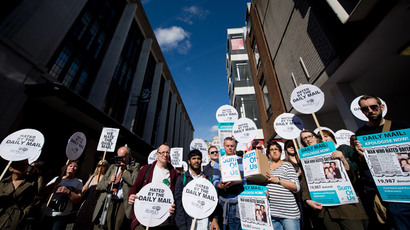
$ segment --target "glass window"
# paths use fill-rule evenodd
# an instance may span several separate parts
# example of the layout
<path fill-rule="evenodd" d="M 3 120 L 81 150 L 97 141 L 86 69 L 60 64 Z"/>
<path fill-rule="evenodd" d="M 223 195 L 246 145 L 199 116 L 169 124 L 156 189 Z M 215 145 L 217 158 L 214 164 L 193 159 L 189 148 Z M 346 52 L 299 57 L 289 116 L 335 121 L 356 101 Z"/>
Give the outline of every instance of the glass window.
<path fill-rule="evenodd" d="M 259 69 L 260 63 L 260 57 L 257 44 L 256 45 L 256 41 L 254 41 L 252 48 L 254 55 L 256 66 L 257 69 Z"/>
<path fill-rule="evenodd" d="M 249 81 L 249 69 L 247 63 L 237 63 L 236 66 L 237 73 L 235 81 Z"/>
<path fill-rule="evenodd" d="M 238 38 L 234 39 L 231 39 L 231 44 L 232 50 L 243 50 L 244 48 L 244 43 L 242 38 Z"/>
<path fill-rule="evenodd" d="M 264 79 L 262 75 L 262 77 L 260 83 L 260 84 L 262 91 L 264 102 L 266 112 L 268 117 L 270 117 L 272 115 L 272 111 L 270 99 L 269 94 L 268 88 Z"/>
<path fill-rule="evenodd" d="M 63 81 L 63 84 L 67 86 L 68 87 L 70 87 L 71 83 L 73 80 L 79 68 L 80 64 L 80 61 L 77 57 L 74 62 L 71 65 L 66 75 L 66 76 Z"/>
<path fill-rule="evenodd" d="M 52 67 L 50 71 L 50 75 L 57 79 L 60 75 L 62 70 L 66 64 L 69 59 L 70 55 L 71 57 L 71 52 L 66 46 L 62 51 L 58 57 L 56 61 Z"/>
<path fill-rule="evenodd" d="M 88 75 L 88 70 L 83 70 L 76 85 L 74 89 L 75 92 L 80 93 L 83 89 L 89 74 Z"/>

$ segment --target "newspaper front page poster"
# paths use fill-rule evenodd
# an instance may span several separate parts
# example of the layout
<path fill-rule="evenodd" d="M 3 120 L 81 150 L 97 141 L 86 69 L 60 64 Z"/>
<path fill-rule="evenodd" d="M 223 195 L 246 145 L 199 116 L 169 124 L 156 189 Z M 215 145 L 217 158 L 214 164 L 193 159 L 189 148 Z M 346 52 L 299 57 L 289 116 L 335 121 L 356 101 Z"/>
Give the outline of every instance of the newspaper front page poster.
<path fill-rule="evenodd" d="M 376 185 L 383 201 L 410 203 L 410 129 L 402 129 L 402 130 L 366 135 L 357 137 L 365 150 L 364 155 Z"/>
<path fill-rule="evenodd" d="M 308 186 L 310 195 L 312 200 L 320 203 L 324 206 L 332 206 L 345 204 L 358 203 L 358 199 L 342 162 L 340 160 L 331 158 L 332 151 L 336 151 L 335 144 L 331 141 L 327 141 L 300 149 L 299 152 L 305 174 L 306 181 Z"/>
<path fill-rule="evenodd" d="M 265 191 L 268 191 L 267 187 L 263 186 L 255 185 L 244 185 L 245 190 L 238 197 L 238 203 L 241 222 L 242 229 L 252 230 L 269 229 L 273 229 L 271 217 L 269 209 L 269 203 Z"/>

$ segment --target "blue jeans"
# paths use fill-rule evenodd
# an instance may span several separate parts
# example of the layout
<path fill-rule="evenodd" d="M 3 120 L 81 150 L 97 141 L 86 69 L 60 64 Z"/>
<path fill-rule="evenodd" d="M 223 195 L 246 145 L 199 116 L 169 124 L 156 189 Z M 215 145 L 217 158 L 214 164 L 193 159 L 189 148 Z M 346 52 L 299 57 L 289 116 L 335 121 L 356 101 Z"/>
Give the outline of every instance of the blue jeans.
<path fill-rule="evenodd" d="M 234 205 L 230 205 L 230 207 L 228 215 L 228 223 L 227 225 L 223 225 L 223 230 L 239 230 L 243 229 L 241 227 L 240 219 L 238 218 L 236 218 L 236 212 L 237 206 L 236 204 Z"/>
<path fill-rule="evenodd" d="M 280 218 L 276 217 L 272 217 L 272 222 L 274 230 L 300 230 L 300 224 L 299 219 Z"/>

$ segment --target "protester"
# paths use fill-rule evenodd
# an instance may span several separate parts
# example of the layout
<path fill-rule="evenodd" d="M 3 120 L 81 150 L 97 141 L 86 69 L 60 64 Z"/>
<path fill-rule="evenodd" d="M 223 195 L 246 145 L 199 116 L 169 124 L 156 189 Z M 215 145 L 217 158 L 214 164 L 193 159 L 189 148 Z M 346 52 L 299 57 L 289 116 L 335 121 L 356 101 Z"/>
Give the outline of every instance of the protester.
<path fill-rule="evenodd" d="M 96 168 L 85 184 L 82 189 L 82 198 L 83 202 L 78 212 L 75 224 L 73 228 L 76 229 L 93 229 L 94 225 L 92 222 L 92 216 L 98 199 L 100 194 L 100 192 L 96 189 L 97 185 L 102 179 L 106 172 L 108 168 L 108 162 L 105 160 L 100 160 L 98 163 Z"/>
<path fill-rule="evenodd" d="M 213 176 L 213 183 L 217 190 L 219 194 L 219 203 L 223 208 L 222 219 L 223 217 L 223 230 L 228 229 L 232 230 L 237 229 L 242 229 L 239 217 L 239 207 L 237 207 L 238 201 L 238 195 L 244 191 L 244 185 L 248 184 L 246 179 L 242 179 L 242 183 L 224 182 L 222 180 L 220 168 L 219 160 L 217 160 L 214 165 Z M 231 137 L 225 137 L 223 145 L 227 156 L 231 156 L 235 155 L 235 140 Z M 237 160 L 241 176 L 241 178 L 244 178 L 243 169 L 243 159 L 237 156 Z"/>
<path fill-rule="evenodd" d="M 359 155 L 355 162 L 359 165 L 360 176 L 361 174 L 360 183 L 363 183 L 364 189 L 363 203 L 369 218 L 369 228 L 402 229 L 408 229 L 410 225 L 410 203 L 392 202 L 380 202 L 380 195 L 379 195 L 374 181 L 364 157 L 364 150 L 358 139 L 355 142 L 355 148 Z M 385 108 L 377 96 L 369 95 L 365 95 L 360 98 L 358 103 L 363 114 L 368 118 L 368 122 L 363 126 L 358 129 L 355 133 L 356 136 L 366 135 L 397 130 L 410 128 L 409 124 L 404 122 L 387 120 L 383 118 L 383 112 Z M 387 207 L 387 212 L 383 212 L 383 206 Z"/>
<path fill-rule="evenodd" d="M 357 164 L 353 159 L 357 158 L 356 154 L 355 150 L 350 146 L 348 145 L 342 144 L 337 147 L 337 150 L 341 152 L 344 156 L 340 158 L 346 169 L 349 173 L 351 182 L 355 188 L 356 181 L 358 177 L 358 168 Z M 333 133 L 327 130 L 322 131 L 324 138 L 323 142 L 324 141 L 332 141 L 336 146 L 337 142 L 336 139 Z M 330 165 L 332 166 L 335 173 L 335 178 L 341 178 L 341 175 L 339 170 L 334 162 L 331 162 Z M 350 167 L 345 167 L 348 166 Z"/>
<path fill-rule="evenodd" d="M 189 152 L 188 157 L 188 162 L 189 170 L 182 175 L 178 177 L 175 187 L 175 192 L 176 216 L 176 223 L 179 230 L 187 230 L 191 229 L 204 230 L 210 229 L 219 229 L 218 221 L 213 214 L 209 218 L 201 219 L 197 219 L 194 228 L 191 228 L 192 222 L 193 219 L 187 214 L 183 207 L 182 201 L 182 197 L 183 189 L 189 182 L 198 178 L 205 178 L 211 181 L 211 178 L 204 174 L 201 170 L 202 154 L 199 150 L 195 149 Z"/>
<path fill-rule="evenodd" d="M 26 160 L 12 162 L 9 168 L 11 175 L 3 179 L 0 183 L 0 229 L 23 229 L 24 225 L 23 221 L 26 216 L 35 203 L 35 198 L 38 191 L 37 179 L 28 177 L 26 172 L 29 166 L 27 159 Z"/>
<path fill-rule="evenodd" d="M 291 140 L 286 140 L 284 144 L 285 152 L 285 161 L 290 162 L 294 168 L 298 179 L 300 183 L 302 176 L 302 165 L 300 161 L 299 155 L 297 153 L 296 149 L 298 149 L 294 146 L 294 142 Z M 304 212 L 303 208 L 302 192 L 300 189 L 298 192 L 294 193 L 296 201 L 298 205 L 300 213 L 300 229 L 305 229 L 305 226 L 309 226 L 310 225 L 310 221 L 309 214 Z M 305 218 L 306 215 L 309 218 Z"/>
<path fill-rule="evenodd" d="M 136 194 L 147 184 L 153 182 L 163 183 L 170 187 L 171 191 L 174 192 L 175 186 L 176 181 L 178 177 L 178 173 L 170 163 L 170 147 L 166 143 L 159 146 L 156 153 L 157 160 L 150 165 L 143 165 L 137 178 L 130 191 L 128 201 L 128 205 L 134 205 L 135 199 L 139 198 Z M 175 227 L 172 219 L 170 216 L 164 223 L 157 227 L 151 228 L 149 229 L 165 229 L 169 230 Z M 135 216 L 133 210 L 131 214 L 132 218 L 131 229 L 144 229 L 139 223 Z M 173 204 L 171 209 L 169 210 L 170 214 L 175 213 L 175 205 Z"/>
<path fill-rule="evenodd" d="M 208 155 L 209 163 L 203 168 L 203 172 L 206 176 L 211 178 L 212 180 L 213 173 L 213 169 L 216 159 L 218 159 L 219 155 L 219 152 L 217 147 L 215 146 L 210 146 L 208 149 Z"/>
<path fill-rule="evenodd" d="M 115 159 L 115 163 L 111 165 L 106 173 L 98 184 L 96 189 L 101 192 L 93 213 L 93 223 L 98 226 L 94 227 L 108 226 L 108 230 L 129 229 L 131 222 L 131 214 L 132 206 L 128 204 L 128 195 L 131 187 L 135 181 L 138 174 L 140 165 L 137 163 L 133 164 L 130 153 L 131 149 L 126 146 L 122 146 L 117 151 L 117 156 Z M 107 213 L 103 213 L 104 206 L 109 199 L 108 193 L 112 194 Z M 106 223 L 101 223 L 100 219 L 106 215 Z"/>
<path fill-rule="evenodd" d="M 270 160 L 269 165 L 270 170 L 267 174 L 268 181 L 267 188 L 268 186 L 269 196 L 270 212 L 274 229 L 289 229 L 296 230 L 300 229 L 300 212 L 295 198 L 294 193 L 300 190 L 300 187 L 296 172 L 291 163 L 280 159 L 281 158 L 282 148 L 280 144 L 276 142 L 269 142 L 267 148 L 268 153 L 267 154 Z"/>
<path fill-rule="evenodd" d="M 74 222 L 75 218 L 75 213 L 73 213 L 73 205 L 81 202 L 81 191 L 83 184 L 81 179 L 76 178 L 76 174 L 78 169 L 78 161 L 72 161 L 70 160 L 68 164 L 64 168 L 63 166 L 64 174 L 62 177 L 56 177 L 51 180 L 46 186 L 43 191 L 50 195 L 47 198 L 51 196 L 51 199 L 48 205 L 44 202 L 43 207 L 46 216 L 41 226 L 45 229 L 52 229 L 54 230 L 61 229 L 61 230 L 66 228 L 67 224 Z"/>
<path fill-rule="evenodd" d="M 301 183 L 302 193 L 302 197 L 304 201 L 312 210 L 317 217 L 314 228 L 320 228 L 322 223 L 327 230 L 340 229 L 355 229 L 360 230 L 364 229 L 362 220 L 365 220 L 367 217 L 362 207 L 359 203 L 338 205 L 336 206 L 322 206 L 322 204 L 311 200 L 307 184 L 305 179 L 303 176 Z M 314 145 L 323 141 L 313 131 L 309 130 L 305 130 L 300 133 L 300 138 L 303 147 Z M 340 159 L 344 155 L 339 151 L 334 151 L 331 156 L 332 159 Z M 349 168 L 345 169 L 349 171 Z M 350 166 L 347 164 L 348 168 Z"/>
<path fill-rule="evenodd" d="M 264 148 L 263 144 L 258 141 L 255 140 L 252 144 L 251 146 L 252 150 L 259 151 L 262 153 L 264 153 Z"/>

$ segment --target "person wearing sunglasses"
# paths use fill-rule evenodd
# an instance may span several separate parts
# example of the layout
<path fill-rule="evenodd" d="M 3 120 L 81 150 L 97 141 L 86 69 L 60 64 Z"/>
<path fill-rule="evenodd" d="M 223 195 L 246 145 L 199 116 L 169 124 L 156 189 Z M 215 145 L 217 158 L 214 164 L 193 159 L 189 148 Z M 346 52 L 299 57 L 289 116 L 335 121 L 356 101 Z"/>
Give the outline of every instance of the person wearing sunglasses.
<path fill-rule="evenodd" d="M 213 173 L 213 169 L 215 162 L 216 158 L 217 160 L 219 156 L 219 152 L 217 147 L 215 146 L 210 146 L 208 149 L 208 155 L 209 163 L 203 168 L 203 172 L 207 177 L 211 177 L 212 179 Z"/>
<path fill-rule="evenodd" d="M 252 150 L 259 151 L 262 153 L 264 153 L 264 148 L 263 144 L 258 141 L 254 141 L 252 144 Z"/>
<path fill-rule="evenodd" d="M 385 202 L 381 203 L 387 208 L 387 213 L 375 212 L 374 206 L 375 198 L 377 202 L 377 189 L 374 181 L 363 154 L 364 150 L 361 144 L 358 140 L 354 140 L 354 145 L 357 152 L 358 156 L 355 160 L 358 164 L 360 176 L 360 183 L 363 184 L 365 196 L 361 196 L 364 207 L 369 217 L 369 229 L 379 229 L 385 227 L 391 229 L 407 229 L 410 224 L 410 203 L 390 202 Z M 357 130 L 355 133 L 356 136 L 367 135 L 378 133 L 410 128 L 410 124 L 404 122 L 393 120 L 388 120 L 383 118 L 383 112 L 385 107 L 377 96 L 371 95 L 365 95 L 360 98 L 358 103 L 363 114 L 368 118 L 368 122 Z M 381 218 L 385 220 L 379 221 Z"/>

